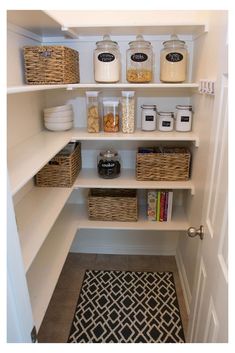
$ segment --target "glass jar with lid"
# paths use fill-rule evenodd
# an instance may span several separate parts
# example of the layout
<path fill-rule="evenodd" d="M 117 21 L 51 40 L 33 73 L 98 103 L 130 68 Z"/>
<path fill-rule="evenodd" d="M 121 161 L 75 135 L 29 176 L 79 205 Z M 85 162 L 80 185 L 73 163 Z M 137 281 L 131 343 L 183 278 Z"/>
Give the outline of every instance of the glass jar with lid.
<path fill-rule="evenodd" d="M 163 82 L 176 83 L 180 83 L 186 81 L 187 69 L 188 53 L 184 41 L 178 39 L 178 36 L 172 35 L 170 40 L 163 42 L 164 47 L 161 51 L 160 58 L 160 80 Z"/>
<path fill-rule="evenodd" d="M 142 130 L 147 131 L 152 131 L 156 130 L 156 122 L 157 106 L 155 105 L 143 105 L 141 106 L 142 110 L 141 119 L 141 124 Z"/>
<path fill-rule="evenodd" d="M 121 167 L 120 158 L 117 152 L 113 150 L 111 150 L 101 151 L 98 157 L 97 164 L 98 172 L 99 176 L 106 179 L 110 179 L 115 178 L 119 176 L 121 171 Z"/>
<path fill-rule="evenodd" d="M 117 100 L 111 100 L 109 101 L 103 101 L 103 128 L 104 132 L 118 132 L 119 130 L 119 123 L 120 119 L 119 116 L 119 101 Z"/>
<path fill-rule="evenodd" d="M 105 35 L 102 41 L 96 42 L 96 48 L 94 51 L 94 59 L 93 57 L 94 65 L 94 78 L 96 82 L 111 83 L 118 82 L 120 79 L 120 54 L 118 44 L 117 42 L 111 40 L 109 36 Z"/>
<path fill-rule="evenodd" d="M 158 121 L 158 130 L 161 131 L 172 131 L 174 127 L 174 113 L 172 112 L 159 112 L 157 113 L 158 117 L 157 119 Z"/>
<path fill-rule="evenodd" d="M 176 114 L 176 123 L 175 127 L 176 131 L 180 131 L 184 132 L 191 131 L 192 127 L 192 106 L 190 105 L 177 105 L 176 108 L 177 109 Z"/>
<path fill-rule="evenodd" d="M 153 61 L 153 56 L 151 43 L 149 41 L 145 41 L 141 35 L 137 36 L 135 41 L 131 41 L 129 44 L 129 48 L 127 51 L 127 61 L 126 65 L 127 69 L 126 76 L 127 81 L 133 83 L 147 83 L 152 81 L 153 73 L 153 67 L 152 69 Z"/>

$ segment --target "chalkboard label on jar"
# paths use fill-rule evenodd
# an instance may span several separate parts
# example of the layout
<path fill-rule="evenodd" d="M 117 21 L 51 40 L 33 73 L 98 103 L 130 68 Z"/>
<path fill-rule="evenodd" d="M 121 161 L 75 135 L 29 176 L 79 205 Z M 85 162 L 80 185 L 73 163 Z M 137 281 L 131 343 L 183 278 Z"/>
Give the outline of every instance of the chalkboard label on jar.
<path fill-rule="evenodd" d="M 131 60 L 135 62 L 143 62 L 147 60 L 148 58 L 148 56 L 144 53 L 136 53 L 132 55 L 131 56 Z"/>
<path fill-rule="evenodd" d="M 166 60 L 170 62 L 178 62 L 183 60 L 183 55 L 180 53 L 176 52 L 172 52 L 166 55 Z"/>
<path fill-rule="evenodd" d="M 181 116 L 181 122 L 189 122 L 189 116 Z"/>
<path fill-rule="evenodd" d="M 171 122 L 169 121 L 163 121 L 162 124 L 162 126 L 166 127 L 170 127 L 171 126 Z"/>
<path fill-rule="evenodd" d="M 154 116 L 150 115 L 146 115 L 145 117 L 145 121 L 154 121 Z"/>
<path fill-rule="evenodd" d="M 98 60 L 102 62 L 111 62 L 115 60 L 115 56 L 113 54 L 109 53 L 105 53 L 107 52 L 103 53 L 102 53 L 98 55 Z"/>

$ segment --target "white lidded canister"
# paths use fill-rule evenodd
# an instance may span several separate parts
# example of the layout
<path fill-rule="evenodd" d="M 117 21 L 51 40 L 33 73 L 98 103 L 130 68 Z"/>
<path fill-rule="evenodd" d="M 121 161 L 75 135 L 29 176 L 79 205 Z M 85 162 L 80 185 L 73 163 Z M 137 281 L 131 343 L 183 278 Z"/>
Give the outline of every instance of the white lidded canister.
<path fill-rule="evenodd" d="M 158 119 L 157 117 L 158 123 L 158 130 L 161 131 L 172 131 L 174 127 L 174 113 L 172 112 L 158 112 Z"/>
<path fill-rule="evenodd" d="M 177 131 L 186 132 L 191 131 L 192 127 L 192 106 L 190 105 L 178 105 L 176 106 L 177 112 L 176 110 L 175 125 L 175 130 Z"/>
<path fill-rule="evenodd" d="M 141 123 L 142 130 L 147 131 L 152 131 L 156 130 L 156 124 L 157 106 L 155 105 L 143 105 L 141 106 L 142 110 Z"/>

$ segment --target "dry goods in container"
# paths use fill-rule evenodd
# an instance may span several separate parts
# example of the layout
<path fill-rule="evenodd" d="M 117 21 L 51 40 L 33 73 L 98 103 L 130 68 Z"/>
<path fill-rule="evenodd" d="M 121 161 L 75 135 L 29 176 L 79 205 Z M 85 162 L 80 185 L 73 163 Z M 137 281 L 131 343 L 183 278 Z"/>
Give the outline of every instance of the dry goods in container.
<path fill-rule="evenodd" d="M 133 91 L 122 91 L 121 108 L 122 106 L 122 132 L 127 133 L 133 133 L 135 129 L 135 97 L 134 99 L 135 92 Z"/>
<path fill-rule="evenodd" d="M 119 101 L 117 100 L 113 100 L 111 101 L 104 101 L 103 104 L 103 128 L 104 132 L 118 132 L 119 130 Z"/>
<path fill-rule="evenodd" d="M 177 109 L 176 116 L 176 122 L 175 127 L 176 131 L 187 132 L 187 131 L 191 131 L 192 125 L 192 106 L 190 105 L 177 105 L 176 108 Z"/>
<path fill-rule="evenodd" d="M 88 91 L 86 92 L 87 110 L 87 131 L 90 133 L 98 133 L 100 130 L 100 120 L 101 122 L 100 115 L 100 108 L 99 93 L 101 92 L 95 91 Z"/>
<path fill-rule="evenodd" d="M 157 106 L 155 105 L 143 105 L 141 106 L 142 110 L 142 115 L 141 113 L 142 119 L 141 117 L 142 125 L 142 130 L 147 131 L 152 131 L 156 130 L 156 122 Z"/>
<path fill-rule="evenodd" d="M 187 63 L 188 55 L 187 50 L 185 46 L 185 41 L 179 40 L 177 36 L 172 35 L 170 40 L 163 42 L 164 47 L 161 51 L 160 60 L 160 79 L 162 82 L 177 83 L 183 82 L 186 80 L 187 68 Z"/>
<path fill-rule="evenodd" d="M 158 112 L 157 114 L 158 126 L 158 130 L 161 131 L 172 131 L 174 127 L 174 113 L 172 112 Z"/>
<path fill-rule="evenodd" d="M 119 48 L 117 42 L 111 40 L 109 36 L 105 35 L 102 41 L 98 41 L 96 44 L 97 48 L 94 51 L 94 77 L 96 82 L 112 83 L 120 81 L 120 55 Z"/>
<path fill-rule="evenodd" d="M 152 59 L 153 55 L 152 51 L 151 42 L 145 41 L 141 35 L 136 37 L 136 40 L 129 43 L 129 48 L 127 51 L 127 64 L 126 62 L 127 67 L 126 78 L 128 82 L 135 83 L 147 83 L 152 81 L 153 72 L 152 65 Z"/>

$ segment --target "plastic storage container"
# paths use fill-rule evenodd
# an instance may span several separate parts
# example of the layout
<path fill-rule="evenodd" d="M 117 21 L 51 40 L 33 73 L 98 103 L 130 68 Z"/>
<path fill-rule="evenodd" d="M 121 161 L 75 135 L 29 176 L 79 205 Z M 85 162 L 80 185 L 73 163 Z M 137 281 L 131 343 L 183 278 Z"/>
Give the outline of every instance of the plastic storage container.
<path fill-rule="evenodd" d="M 172 112 L 158 112 L 157 114 L 158 126 L 158 130 L 161 131 L 172 131 L 174 128 L 174 113 Z"/>
<path fill-rule="evenodd" d="M 119 102 L 120 101 L 116 100 L 104 101 L 103 104 L 103 128 L 104 132 L 118 132 L 119 130 L 119 123 L 120 119 L 119 114 Z"/>
<path fill-rule="evenodd" d="M 87 91 L 86 93 L 87 113 L 87 131 L 90 133 L 98 133 L 100 130 L 100 125 L 101 121 L 100 116 L 100 106 L 99 91 Z"/>
<path fill-rule="evenodd" d="M 160 60 L 160 80 L 163 82 L 178 83 L 186 81 L 187 67 L 187 61 L 188 55 L 187 50 L 185 46 L 185 42 L 180 40 L 179 40 L 177 36 L 171 36 L 171 40 L 163 42 L 164 47 L 161 51 Z"/>
<path fill-rule="evenodd" d="M 94 64 L 94 78 L 96 82 L 101 82 L 112 83 L 120 81 L 120 55 L 119 48 L 117 42 L 111 40 L 109 36 L 104 36 L 102 41 L 98 41 L 96 44 L 97 48 L 94 51 L 94 58 L 93 56 Z"/>
<path fill-rule="evenodd" d="M 143 105 L 141 106 L 142 110 L 141 119 L 141 124 L 142 130 L 147 131 L 152 131 L 156 130 L 156 124 L 157 106 L 155 105 Z"/>
<path fill-rule="evenodd" d="M 122 111 L 122 132 L 127 133 L 133 133 L 135 129 L 135 92 L 133 91 L 122 91 L 121 105 Z"/>
<path fill-rule="evenodd" d="M 176 108 L 177 109 L 176 114 L 176 120 L 175 127 L 176 131 L 187 132 L 187 131 L 191 131 L 192 127 L 192 106 L 190 105 L 177 105 Z"/>
<path fill-rule="evenodd" d="M 120 158 L 117 152 L 112 150 L 108 150 L 106 151 L 100 152 L 97 163 L 98 173 L 100 177 L 108 179 L 115 178 L 119 176 L 121 171 L 121 167 Z"/>
<path fill-rule="evenodd" d="M 127 67 L 126 78 L 128 82 L 137 83 L 147 83 L 152 81 L 153 74 L 152 63 L 152 58 L 153 56 L 151 44 L 150 42 L 144 40 L 142 36 L 137 36 L 135 41 L 129 42 L 129 48 L 127 51 L 127 61 L 126 65 Z"/>

